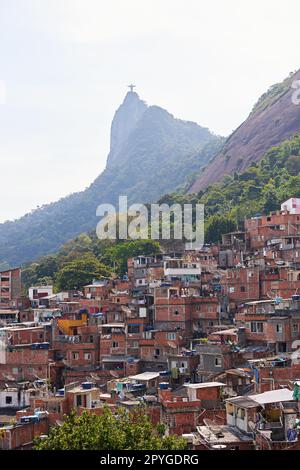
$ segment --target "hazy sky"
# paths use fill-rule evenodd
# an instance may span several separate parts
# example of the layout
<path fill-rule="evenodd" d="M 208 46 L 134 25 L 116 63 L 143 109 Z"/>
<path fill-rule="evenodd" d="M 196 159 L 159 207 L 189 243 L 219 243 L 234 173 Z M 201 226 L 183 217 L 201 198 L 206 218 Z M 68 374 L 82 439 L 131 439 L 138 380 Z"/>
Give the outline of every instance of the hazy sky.
<path fill-rule="evenodd" d="M 16 218 L 36 207 L 88 186 L 104 167 L 109 147 L 110 124 L 115 110 L 123 99 L 129 83 L 134 82 L 141 97 L 149 103 L 162 106 L 177 117 L 198 122 L 216 133 L 227 135 L 246 118 L 258 97 L 270 86 L 300 67 L 299 30 L 300 6 L 299 0 L 96 0 L 0 0 L 0 221 Z"/>

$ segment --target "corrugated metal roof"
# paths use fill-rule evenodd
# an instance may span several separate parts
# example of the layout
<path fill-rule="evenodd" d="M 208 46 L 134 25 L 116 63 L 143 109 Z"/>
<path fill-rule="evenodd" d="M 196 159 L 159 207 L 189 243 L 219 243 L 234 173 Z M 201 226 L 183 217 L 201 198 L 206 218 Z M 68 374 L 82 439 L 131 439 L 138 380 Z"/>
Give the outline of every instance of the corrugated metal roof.
<path fill-rule="evenodd" d="M 265 392 L 260 394 L 255 395 L 251 395 L 251 398 L 257 402 L 261 404 L 265 404 L 272 403 L 288 401 L 293 401 L 293 391 L 286 388 L 282 388 L 284 389 L 279 389 Z"/>
<path fill-rule="evenodd" d="M 225 401 L 245 408 L 249 408 L 256 407 L 260 405 L 290 401 L 293 401 L 293 391 L 286 388 L 282 388 L 284 389 L 280 389 L 264 392 L 264 393 L 247 396 L 239 396 L 234 398 L 230 398 Z"/>

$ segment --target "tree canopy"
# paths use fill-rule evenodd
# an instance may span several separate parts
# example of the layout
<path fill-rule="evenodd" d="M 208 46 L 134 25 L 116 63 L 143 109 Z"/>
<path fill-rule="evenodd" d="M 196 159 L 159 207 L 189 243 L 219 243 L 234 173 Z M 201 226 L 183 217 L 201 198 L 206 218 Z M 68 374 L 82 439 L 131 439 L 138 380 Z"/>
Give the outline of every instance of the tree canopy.
<path fill-rule="evenodd" d="M 73 290 L 82 289 L 83 286 L 89 284 L 95 279 L 100 279 L 109 277 L 112 275 L 112 271 L 103 264 L 99 262 L 95 256 L 91 255 L 85 255 L 85 256 L 65 264 L 56 274 L 56 286 L 58 290 Z"/>
<path fill-rule="evenodd" d="M 35 450 L 149 450 L 182 450 L 186 449 L 186 442 L 183 438 L 176 436 L 164 436 L 165 429 L 164 425 L 160 424 L 156 426 L 152 425 L 149 416 L 144 408 L 128 412 L 121 407 L 117 412 L 113 412 L 105 405 L 102 415 L 98 415 L 85 411 L 79 416 L 73 411 L 64 421 L 62 425 L 58 425 L 51 428 L 48 436 L 43 439 L 38 438 L 35 443 Z"/>

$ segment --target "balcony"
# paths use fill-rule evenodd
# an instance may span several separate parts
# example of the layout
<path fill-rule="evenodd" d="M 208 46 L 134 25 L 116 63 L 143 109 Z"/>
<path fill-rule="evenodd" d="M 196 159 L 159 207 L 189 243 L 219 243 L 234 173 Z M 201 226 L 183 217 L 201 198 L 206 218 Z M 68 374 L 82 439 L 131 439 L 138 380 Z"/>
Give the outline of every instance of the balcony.
<path fill-rule="evenodd" d="M 81 339 L 79 335 L 75 335 L 71 336 L 67 335 L 61 335 L 56 337 L 55 336 L 55 341 L 65 343 L 80 343 L 81 341 Z"/>

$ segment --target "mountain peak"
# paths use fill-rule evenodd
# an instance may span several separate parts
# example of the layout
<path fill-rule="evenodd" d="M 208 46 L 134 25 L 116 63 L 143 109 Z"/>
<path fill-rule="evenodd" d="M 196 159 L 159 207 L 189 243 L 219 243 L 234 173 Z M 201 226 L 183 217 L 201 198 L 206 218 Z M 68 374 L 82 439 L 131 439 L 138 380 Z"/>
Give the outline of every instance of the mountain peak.
<path fill-rule="evenodd" d="M 134 91 L 128 91 L 122 103 L 115 113 L 111 127 L 110 150 L 107 161 L 107 168 L 120 160 L 120 152 L 124 144 L 142 116 L 147 107 L 146 103 L 140 99 L 139 95 Z"/>
<path fill-rule="evenodd" d="M 95 229 L 99 219 L 96 215 L 96 209 L 100 203 L 118 204 L 119 195 L 127 195 L 129 204 L 142 202 L 149 203 L 156 201 L 164 194 L 171 192 L 184 183 L 189 174 L 206 164 L 219 144 L 219 140 L 206 129 L 196 124 L 177 119 L 159 106 L 149 106 L 131 89 L 126 94 L 122 103 L 116 111 L 111 128 L 111 146 L 106 168 L 87 189 L 64 198 L 30 213 L 18 220 L 0 225 L 0 262 L 10 265 L 18 265 L 54 251 L 66 241 L 83 232 L 89 232 Z"/>
<path fill-rule="evenodd" d="M 140 98 L 137 92 L 133 91 L 128 91 L 125 96 L 123 103 L 136 100 L 140 100 Z"/>

